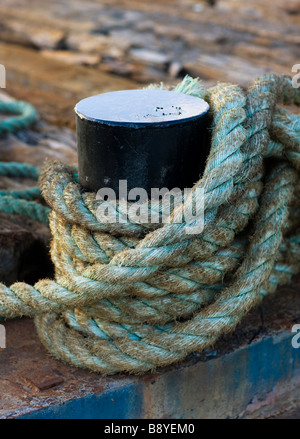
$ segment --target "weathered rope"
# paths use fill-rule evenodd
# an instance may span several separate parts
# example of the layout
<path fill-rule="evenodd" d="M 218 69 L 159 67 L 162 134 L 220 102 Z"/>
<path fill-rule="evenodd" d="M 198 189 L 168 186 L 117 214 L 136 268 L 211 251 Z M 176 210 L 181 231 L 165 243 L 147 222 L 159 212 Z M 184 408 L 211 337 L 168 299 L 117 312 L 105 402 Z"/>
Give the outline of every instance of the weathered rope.
<path fill-rule="evenodd" d="M 27 216 L 38 221 L 44 222 L 47 226 L 49 224 L 48 220 L 49 208 L 34 202 L 42 197 L 38 187 L 33 187 L 23 190 L 0 190 L 0 211 L 10 214 L 19 214 Z M 11 117 L 0 119 L 0 135 L 10 133 L 14 133 L 20 130 L 28 127 L 37 120 L 37 112 L 30 104 L 20 101 L 4 102 L 0 101 L 0 114 L 5 113 L 14 114 Z M 28 178 L 38 180 L 40 169 L 30 164 L 13 162 L 6 163 L 0 161 L 0 176 L 15 178 Z"/>
<path fill-rule="evenodd" d="M 19 214 L 44 223 L 49 226 L 48 216 L 51 209 L 35 201 L 41 199 L 41 194 L 38 187 L 34 187 L 23 190 L 0 190 L 0 212 L 4 212 L 8 214 Z M 39 175 L 40 169 L 32 165 L 28 164 L 13 162 L 6 163 L 4 162 L 0 162 L 0 176 L 15 178 L 28 178 L 37 180 Z"/>
<path fill-rule="evenodd" d="M 37 114 L 35 109 L 31 105 L 27 103 L 22 101 L 18 101 L 6 102 L 0 101 L 0 113 L 10 113 L 14 116 L 1 120 L 0 127 L 0 134 L 7 133 L 13 133 L 17 131 L 28 127 L 31 123 L 35 122 L 37 118 Z"/>
<path fill-rule="evenodd" d="M 25 315 L 34 317 L 40 339 L 53 355 L 76 366 L 88 368 L 106 374 L 122 372 L 141 373 L 179 361 L 191 353 L 209 347 L 223 334 L 233 330 L 240 321 L 262 298 L 276 290 L 277 286 L 289 282 L 292 276 L 300 271 L 300 202 L 299 181 L 300 159 L 300 117 L 276 107 L 278 103 L 300 105 L 300 91 L 293 88 L 290 77 L 267 75 L 255 81 L 246 94 L 235 84 L 219 84 L 206 92 L 205 98 L 209 103 L 213 120 L 211 149 L 203 177 L 194 187 L 204 187 L 206 224 L 202 233 L 194 235 L 185 232 L 190 223 L 145 224 L 129 222 L 112 224 L 100 223 L 95 216 L 98 204 L 94 193 L 84 193 L 74 179 L 74 169 L 58 162 L 45 164 L 39 180 L 43 197 L 51 208 L 50 225 L 53 237 L 51 255 L 56 269 L 55 280 L 41 280 L 33 286 L 18 282 L 8 288 L 0 283 L 0 315 L 9 318 Z M 203 97 L 204 93 L 197 81 L 186 78 L 175 90 Z M 193 202 L 191 196 L 182 201 L 187 205 Z M 118 206 L 116 214 L 122 216 L 122 207 Z M 176 217 L 176 211 L 171 214 L 171 219 Z"/>

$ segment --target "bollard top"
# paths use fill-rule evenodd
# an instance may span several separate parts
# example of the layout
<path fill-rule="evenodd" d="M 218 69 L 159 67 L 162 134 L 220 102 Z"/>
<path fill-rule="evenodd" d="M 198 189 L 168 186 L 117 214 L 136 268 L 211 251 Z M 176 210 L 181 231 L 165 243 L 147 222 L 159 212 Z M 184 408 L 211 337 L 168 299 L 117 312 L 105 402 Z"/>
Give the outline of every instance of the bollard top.
<path fill-rule="evenodd" d="M 106 124 L 110 125 L 133 126 L 139 127 L 146 126 L 157 126 L 174 124 L 198 118 L 207 113 L 209 106 L 207 102 L 197 97 L 173 91 L 145 89 L 147 90 L 125 90 L 105 93 L 86 98 L 77 103 L 75 108 L 75 112 L 79 118 Z"/>

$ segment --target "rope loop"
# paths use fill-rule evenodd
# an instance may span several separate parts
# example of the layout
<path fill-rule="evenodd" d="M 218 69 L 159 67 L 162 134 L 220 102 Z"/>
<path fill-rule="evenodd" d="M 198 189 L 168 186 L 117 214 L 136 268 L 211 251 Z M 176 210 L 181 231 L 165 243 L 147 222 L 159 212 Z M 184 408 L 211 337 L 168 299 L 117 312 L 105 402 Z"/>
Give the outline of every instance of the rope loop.
<path fill-rule="evenodd" d="M 22 101 L 18 101 L 6 102 L 0 101 L 0 113 L 5 113 L 16 114 L 19 116 L 14 116 L 1 120 L 0 125 L 0 135 L 6 133 L 14 133 L 19 130 L 26 128 L 37 120 L 37 113 L 35 109 L 31 105 L 27 103 Z"/>
<path fill-rule="evenodd" d="M 75 177 L 76 169 L 58 162 L 46 163 L 40 174 L 39 183 L 43 197 L 51 209 L 49 218 L 52 235 L 51 255 L 55 268 L 55 280 L 42 279 L 33 286 L 19 282 L 8 287 L 0 283 L 0 315 L 10 319 L 22 315 L 34 317 L 37 331 L 42 342 L 55 357 L 74 365 L 106 374 L 123 372 L 142 373 L 180 361 L 188 355 L 213 345 L 221 335 L 233 330 L 243 317 L 267 295 L 273 293 L 277 287 L 290 281 L 300 270 L 300 192 L 299 188 L 300 150 L 300 117 L 277 105 L 300 104 L 300 91 L 292 87 L 291 78 L 285 76 L 265 75 L 253 83 L 246 92 L 236 85 L 220 83 L 205 92 L 197 80 L 187 77 L 173 90 L 205 98 L 210 106 L 212 125 L 211 148 L 204 173 L 193 189 L 200 187 L 204 189 L 205 226 L 201 233 L 190 234 L 186 232 L 192 223 L 186 219 L 179 224 L 171 221 L 178 213 L 175 208 L 166 224 L 145 224 L 131 220 L 110 224 L 99 222 L 96 212 L 100 202 L 93 193 L 83 192 Z M 0 173 L 9 172 L 13 175 L 28 172 L 34 175 L 35 169 L 21 168 L 0 164 Z M 21 202 L 29 206 L 32 201 L 10 197 L 12 214 L 17 211 L 16 205 Z M 185 197 L 180 208 L 192 207 L 192 197 Z M 121 203 L 116 205 L 116 216 L 124 218 Z M 0 209 L 7 197 L 0 194 Z M 30 214 L 37 219 L 38 215 L 31 206 Z"/>

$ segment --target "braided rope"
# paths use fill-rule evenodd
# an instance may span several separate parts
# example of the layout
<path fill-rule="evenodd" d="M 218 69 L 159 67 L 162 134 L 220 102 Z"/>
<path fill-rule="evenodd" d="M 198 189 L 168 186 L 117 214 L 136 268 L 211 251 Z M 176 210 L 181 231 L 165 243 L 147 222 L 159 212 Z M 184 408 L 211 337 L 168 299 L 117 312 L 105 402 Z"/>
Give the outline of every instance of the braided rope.
<path fill-rule="evenodd" d="M 35 200 L 41 199 L 41 194 L 38 187 L 33 187 L 23 190 L 0 190 L 0 211 L 10 214 L 20 214 L 49 225 L 48 219 L 49 208 L 35 202 Z M 9 113 L 14 114 L 14 116 L 0 120 L 0 134 L 13 133 L 17 131 L 28 127 L 37 120 L 37 115 L 36 111 L 30 104 L 20 101 L 4 102 L 0 100 L 0 113 Z M 0 161 L 0 176 L 23 179 L 26 178 L 38 180 L 40 168 L 30 164 L 14 162 L 5 163 Z"/>
<path fill-rule="evenodd" d="M 44 224 L 49 225 L 48 217 L 50 210 L 48 207 L 44 206 L 36 201 L 42 198 L 38 187 L 33 187 L 22 190 L 0 190 L 0 211 L 9 214 L 19 214 L 44 223 Z M 2 176 L 14 178 L 28 178 L 37 180 L 40 172 L 40 168 L 30 164 L 13 162 L 6 163 L 4 162 L 0 162 L 0 175 Z"/>
<path fill-rule="evenodd" d="M 95 216 L 99 202 L 93 193 L 83 193 L 76 181 L 73 168 L 57 162 L 45 164 L 39 179 L 43 197 L 51 208 L 50 226 L 53 237 L 51 255 L 56 270 L 55 280 L 43 279 L 32 286 L 22 283 L 16 283 L 8 287 L 0 283 L 0 315 L 9 318 L 25 315 L 34 317 L 37 331 L 42 342 L 54 356 L 74 365 L 107 374 L 122 372 L 141 373 L 182 360 L 189 354 L 212 345 L 223 334 L 233 330 L 243 317 L 268 294 L 273 293 L 277 287 L 290 281 L 292 276 L 300 271 L 300 244 L 299 221 L 300 203 L 299 180 L 300 148 L 300 118 L 276 107 L 278 103 L 300 105 L 300 92 L 292 87 L 291 78 L 266 75 L 255 81 L 246 94 L 235 84 L 219 84 L 206 92 L 205 98 L 209 103 L 213 120 L 211 149 L 203 177 L 193 188 L 204 187 L 206 224 L 203 233 L 192 235 L 185 232 L 191 223 L 144 224 L 131 222 L 110 224 L 99 222 Z M 175 90 L 203 97 L 203 90 L 196 81 L 187 78 Z M 184 208 L 193 204 L 192 196 L 183 200 Z M 122 205 L 116 207 L 116 214 L 122 217 Z M 173 219 L 177 216 L 176 207 L 169 218 Z M 15 202 L 33 203 L 10 197 Z"/>
<path fill-rule="evenodd" d="M 31 124 L 36 121 L 37 117 L 36 110 L 31 105 L 27 103 L 22 101 L 18 101 L 6 102 L 0 101 L 0 113 L 10 113 L 15 115 L 0 121 L 0 134 L 7 133 L 14 133 L 19 130 L 26 128 Z"/>

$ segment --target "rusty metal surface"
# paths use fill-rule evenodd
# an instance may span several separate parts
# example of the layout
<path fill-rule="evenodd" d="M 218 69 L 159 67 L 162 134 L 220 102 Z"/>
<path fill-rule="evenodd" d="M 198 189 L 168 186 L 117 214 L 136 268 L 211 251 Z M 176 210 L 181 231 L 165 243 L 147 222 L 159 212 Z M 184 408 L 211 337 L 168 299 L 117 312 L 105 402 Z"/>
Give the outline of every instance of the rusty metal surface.
<path fill-rule="evenodd" d="M 273 296 L 264 301 L 258 308 L 248 315 L 234 333 L 224 337 L 210 350 L 191 356 L 185 361 L 175 366 L 159 370 L 159 372 L 138 377 L 122 375 L 104 378 L 97 374 L 71 367 L 50 357 L 38 340 L 33 323 L 30 319 L 17 320 L 5 322 L 7 341 L 7 349 L 0 349 L 0 418 L 29 417 L 97 418 L 108 417 L 123 418 L 184 417 L 252 417 L 269 416 L 289 410 L 295 410 L 298 403 L 300 379 L 300 349 L 291 348 L 291 327 L 300 320 L 300 278 L 290 286 L 282 288 Z"/>

